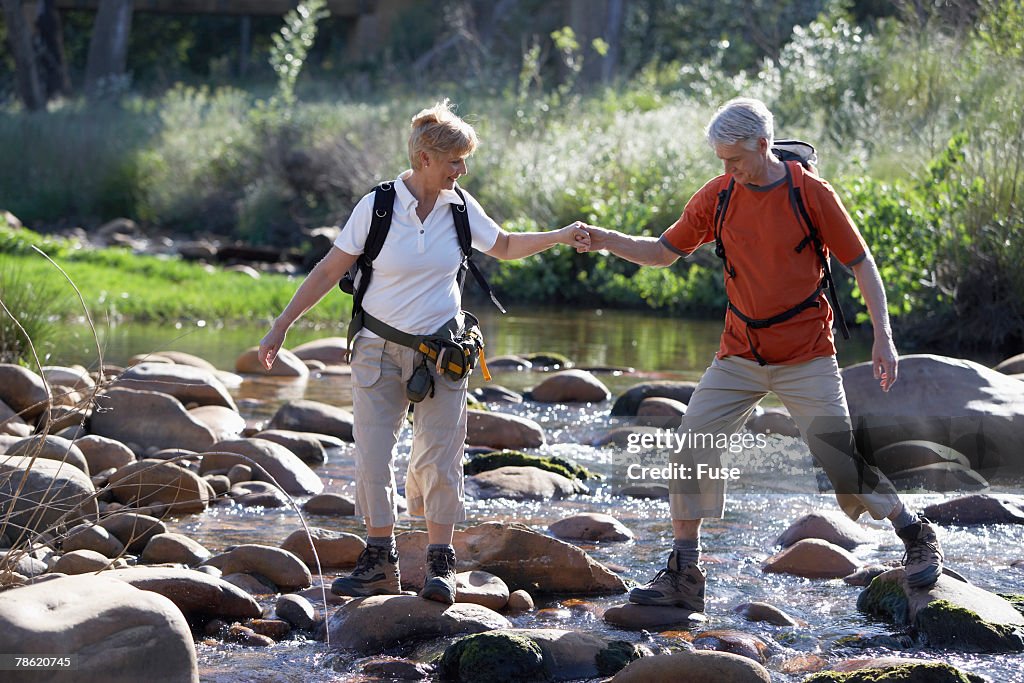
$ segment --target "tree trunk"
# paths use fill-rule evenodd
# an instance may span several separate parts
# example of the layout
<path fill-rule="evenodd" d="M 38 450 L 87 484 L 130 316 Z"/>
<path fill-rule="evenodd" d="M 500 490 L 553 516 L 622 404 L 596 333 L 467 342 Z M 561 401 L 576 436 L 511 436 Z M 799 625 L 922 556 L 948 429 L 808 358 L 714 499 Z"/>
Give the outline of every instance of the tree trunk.
<path fill-rule="evenodd" d="M 581 77 L 585 83 L 592 83 L 600 80 L 606 82 L 613 78 L 617 70 L 619 53 L 621 46 L 621 34 L 625 19 L 625 8 L 623 0 L 569 0 L 567 7 L 567 22 L 575 33 L 584 59 Z M 593 49 L 592 43 L 595 38 L 602 38 L 608 45 L 608 52 L 603 56 Z"/>
<path fill-rule="evenodd" d="M 85 83 L 86 93 L 91 97 L 101 96 L 105 93 L 119 88 L 126 71 L 128 41 L 130 33 L 133 5 L 132 0 L 100 0 L 95 19 L 88 53 Z"/>
<path fill-rule="evenodd" d="M 40 77 L 47 99 L 57 95 L 68 95 L 71 91 L 70 80 L 66 64 L 60 15 L 55 0 L 41 0 L 36 19 L 36 52 Z"/>
<path fill-rule="evenodd" d="M 33 48 L 30 27 L 23 14 L 21 0 L 2 0 L 4 17 L 7 28 L 9 45 L 15 64 L 17 88 L 20 97 L 26 109 L 35 110 L 43 108 L 46 102 L 45 94 L 40 80 Z"/>

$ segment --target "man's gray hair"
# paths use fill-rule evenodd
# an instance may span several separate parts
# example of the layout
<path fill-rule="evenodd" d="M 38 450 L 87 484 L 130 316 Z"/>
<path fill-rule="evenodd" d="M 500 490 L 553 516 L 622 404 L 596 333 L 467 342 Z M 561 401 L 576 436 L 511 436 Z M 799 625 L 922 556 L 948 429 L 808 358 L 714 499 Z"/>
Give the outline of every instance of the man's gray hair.
<path fill-rule="evenodd" d="M 727 102 L 719 108 L 705 129 L 705 133 L 708 144 L 714 149 L 719 145 L 728 145 L 738 143 L 751 150 L 757 150 L 757 139 L 766 138 L 770 149 L 774 141 L 774 116 L 765 104 L 759 100 L 751 98 L 736 98 Z"/>

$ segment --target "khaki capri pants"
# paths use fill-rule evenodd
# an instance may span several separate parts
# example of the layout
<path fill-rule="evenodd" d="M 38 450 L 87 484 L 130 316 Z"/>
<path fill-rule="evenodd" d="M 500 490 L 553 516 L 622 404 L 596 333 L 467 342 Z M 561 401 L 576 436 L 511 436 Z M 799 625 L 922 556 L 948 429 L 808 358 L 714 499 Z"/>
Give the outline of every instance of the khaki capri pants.
<path fill-rule="evenodd" d="M 394 461 L 394 451 L 409 405 L 406 395 L 406 382 L 423 356 L 412 349 L 380 338 L 357 335 L 351 359 L 355 454 L 357 472 L 356 511 L 364 516 L 369 527 L 393 526 L 397 518 L 396 483 Z M 435 384 L 434 397 L 428 396 L 414 407 L 413 442 L 406 480 L 406 497 L 410 513 L 440 524 L 454 524 L 466 520 L 463 502 L 464 485 L 462 461 L 467 430 L 467 394 L 468 376 L 457 382 L 436 375 L 435 369 L 430 367 Z"/>
<path fill-rule="evenodd" d="M 844 390 L 835 356 L 829 356 L 794 365 L 762 365 L 740 357 L 717 358 L 704 374 L 692 396 L 678 433 L 733 435 L 740 430 L 759 402 L 770 392 L 774 393 L 790 412 L 813 456 L 832 482 L 839 506 L 854 521 L 866 510 L 875 519 L 885 518 L 896 509 L 900 501 L 891 483 L 879 469 L 866 463 L 856 449 Z M 723 517 L 725 501 L 725 479 L 691 478 L 670 481 L 670 517 L 680 520 Z M 702 462 L 712 469 L 720 468 L 721 449 L 710 447 L 685 449 L 670 456 L 673 463 L 690 467 L 693 473 Z"/>

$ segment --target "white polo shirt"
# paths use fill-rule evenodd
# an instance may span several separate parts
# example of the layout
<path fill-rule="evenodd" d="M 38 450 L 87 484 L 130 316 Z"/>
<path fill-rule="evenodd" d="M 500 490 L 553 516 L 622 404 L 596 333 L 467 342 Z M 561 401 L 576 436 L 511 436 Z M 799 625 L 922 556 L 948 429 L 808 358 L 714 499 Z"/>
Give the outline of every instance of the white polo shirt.
<path fill-rule="evenodd" d="M 396 193 L 391 226 L 381 252 L 374 261 L 372 279 L 361 304 L 366 312 L 391 326 L 411 334 L 428 334 L 436 331 L 460 310 L 461 297 L 456 278 L 462 258 L 450 205 L 463 203 L 454 190 L 442 190 L 426 220 L 421 223 L 416 213 L 418 202 L 403 181 L 413 172 L 407 169 L 394 182 Z M 371 191 L 359 201 L 334 244 L 345 253 L 361 255 L 364 251 L 372 216 L 375 192 Z M 490 250 L 496 242 L 501 229 L 464 188 L 473 247 L 482 252 Z M 364 328 L 359 334 L 375 335 Z"/>

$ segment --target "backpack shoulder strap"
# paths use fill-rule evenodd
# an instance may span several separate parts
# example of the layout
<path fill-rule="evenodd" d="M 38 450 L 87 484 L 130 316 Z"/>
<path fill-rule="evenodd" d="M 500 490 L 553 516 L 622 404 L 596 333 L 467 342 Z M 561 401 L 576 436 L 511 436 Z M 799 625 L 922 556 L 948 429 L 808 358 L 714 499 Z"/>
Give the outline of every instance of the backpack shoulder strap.
<path fill-rule="evenodd" d="M 718 192 L 713 225 L 715 241 L 715 255 L 723 261 L 723 266 L 728 277 L 734 278 L 736 274 L 735 268 L 727 260 L 722 234 L 725 217 L 735 184 L 735 179 L 731 175 L 723 177 L 720 191 Z"/>
<path fill-rule="evenodd" d="M 454 189 L 463 204 L 460 205 L 455 203 L 451 204 L 453 218 L 460 248 L 465 258 L 471 257 L 472 253 L 472 238 L 465 195 L 457 185 Z"/>
<path fill-rule="evenodd" d="M 374 190 L 375 194 L 373 212 L 370 228 L 364 249 L 363 256 L 371 262 L 377 258 L 386 240 L 391 224 L 393 213 L 393 208 L 396 192 L 393 183 L 389 181 L 376 186 Z"/>

